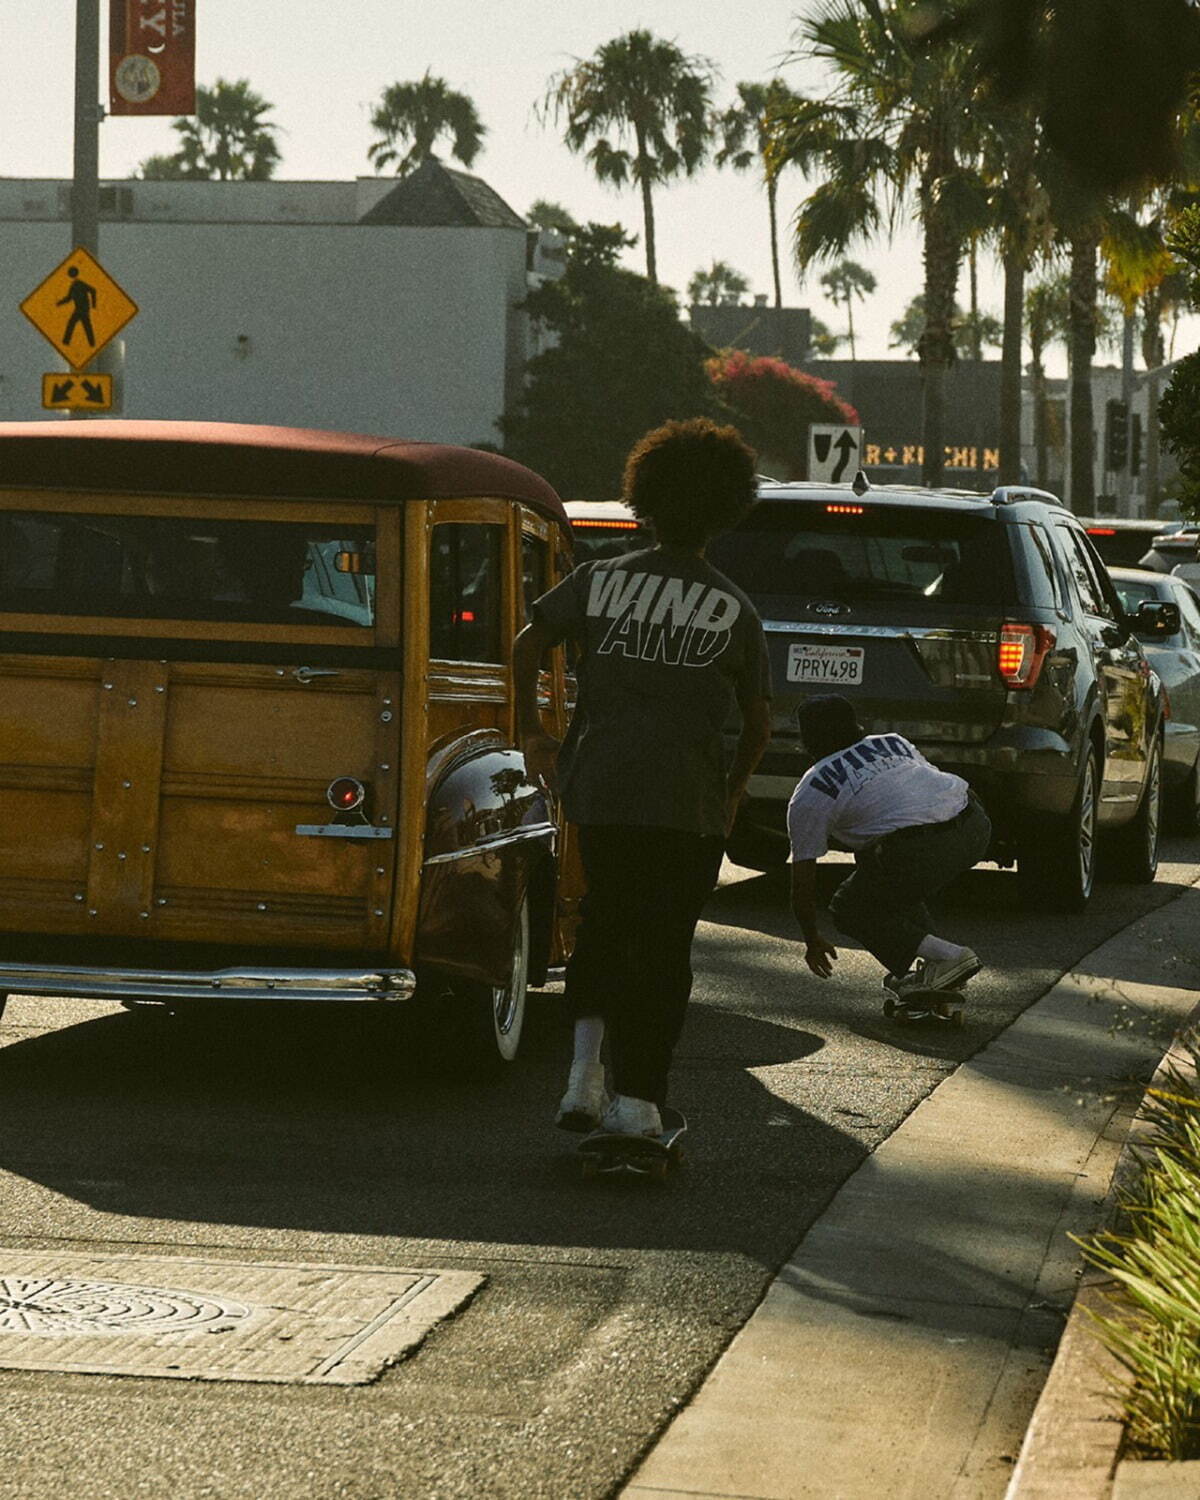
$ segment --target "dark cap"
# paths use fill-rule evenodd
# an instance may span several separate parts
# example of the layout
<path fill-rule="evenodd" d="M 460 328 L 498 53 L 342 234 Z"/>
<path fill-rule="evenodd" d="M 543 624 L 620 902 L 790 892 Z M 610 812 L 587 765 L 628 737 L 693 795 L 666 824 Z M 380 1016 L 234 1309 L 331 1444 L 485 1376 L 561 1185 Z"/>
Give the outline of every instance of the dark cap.
<path fill-rule="evenodd" d="M 806 748 L 811 752 L 829 753 L 852 744 L 864 737 L 865 731 L 857 719 L 854 707 L 846 697 L 834 694 L 808 696 L 797 712 L 797 723 Z"/>

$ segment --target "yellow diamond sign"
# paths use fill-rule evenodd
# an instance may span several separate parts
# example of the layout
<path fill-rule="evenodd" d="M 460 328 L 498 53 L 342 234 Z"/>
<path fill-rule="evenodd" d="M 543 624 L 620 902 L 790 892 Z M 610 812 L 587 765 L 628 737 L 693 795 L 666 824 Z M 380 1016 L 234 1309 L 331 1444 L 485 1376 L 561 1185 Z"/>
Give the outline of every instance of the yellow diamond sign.
<path fill-rule="evenodd" d="M 20 309 L 46 339 L 75 370 L 82 368 L 138 313 L 138 306 L 107 273 L 95 258 L 85 249 L 77 248 L 20 304 Z"/>

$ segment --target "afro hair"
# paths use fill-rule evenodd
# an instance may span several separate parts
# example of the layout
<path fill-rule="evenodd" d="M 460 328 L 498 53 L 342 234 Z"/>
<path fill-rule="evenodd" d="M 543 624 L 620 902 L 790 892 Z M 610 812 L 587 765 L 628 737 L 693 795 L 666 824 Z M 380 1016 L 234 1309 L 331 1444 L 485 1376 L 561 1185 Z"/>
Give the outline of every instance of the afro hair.
<path fill-rule="evenodd" d="M 637 517 L 652 524 L 659 542 L 679 546 L 701 546 L 714 535 L 734 525 L 756 500 L 756 455 L 733 426 L 720 426 L 705 417 L 669 422 L 647 433 L 631 450 L 624 471 L 623 498 Z"/>

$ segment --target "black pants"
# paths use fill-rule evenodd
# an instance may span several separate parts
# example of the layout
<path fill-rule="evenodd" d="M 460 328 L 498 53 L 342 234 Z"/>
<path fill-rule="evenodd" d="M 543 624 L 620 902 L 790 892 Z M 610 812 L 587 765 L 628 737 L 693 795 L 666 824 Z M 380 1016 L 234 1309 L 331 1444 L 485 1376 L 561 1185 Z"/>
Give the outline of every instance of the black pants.
<path fill-rule="evenodd" d="M 615 825 L 581 825 L 578 830 L 587 890 L 581 905 L 581 922 L 566 973 L 566 995 L 573 1017 L 596 1015 L 605 1017 L 615 1091 L 661 1104 L 665 1101 L 670 1060 L 681 1030 L 692 985 L 691 944 L 702 907 L 716 883 L 723 851 L 723 839 L 664 828 Z"/>
<path fill-rule="evenodd" d="M 920 941 L 931 932 L 931 917 L 924 902 L 985 855 L 992 828 L 983 807 L 972 796 L 962 814 L 946 822 L 902 829 L 883 837 L 855 855 L 855 869 L 834 894 L 828 909 L 839 930 L 860 940 L 885 968 L 900 977 L 912 966 Z"/>

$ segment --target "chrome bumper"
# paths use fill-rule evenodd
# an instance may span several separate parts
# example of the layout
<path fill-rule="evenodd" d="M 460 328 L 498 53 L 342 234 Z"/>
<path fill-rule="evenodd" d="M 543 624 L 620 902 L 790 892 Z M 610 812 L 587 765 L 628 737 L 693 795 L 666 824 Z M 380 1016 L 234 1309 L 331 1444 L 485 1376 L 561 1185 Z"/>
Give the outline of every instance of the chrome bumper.
<path fill-rule="evenodd" d="M 218 999 L 255 1001 L 374 1002 L 410 999 L 416 987 L 415 975 L 409 969 L 322 969 L 236 968 L 208 971 L 160 971 L 136 969 L 110 969 L 30 964 L 0 963 L 0 992 L 5 993 L 114 1000 L 200 1001 Z"/>

